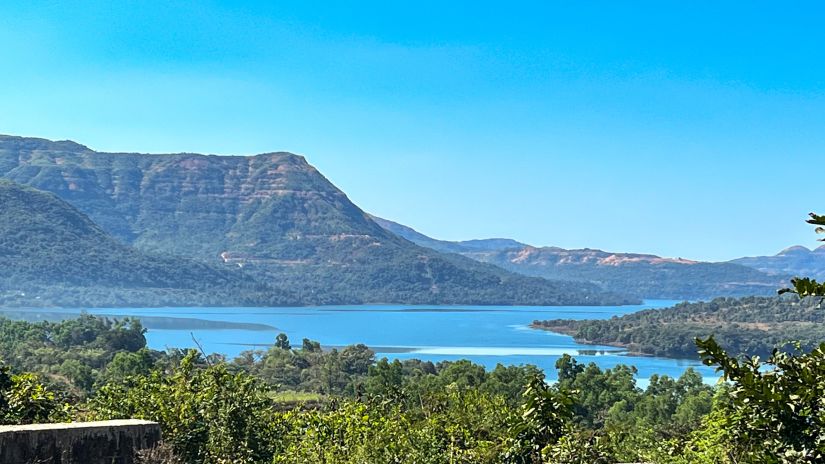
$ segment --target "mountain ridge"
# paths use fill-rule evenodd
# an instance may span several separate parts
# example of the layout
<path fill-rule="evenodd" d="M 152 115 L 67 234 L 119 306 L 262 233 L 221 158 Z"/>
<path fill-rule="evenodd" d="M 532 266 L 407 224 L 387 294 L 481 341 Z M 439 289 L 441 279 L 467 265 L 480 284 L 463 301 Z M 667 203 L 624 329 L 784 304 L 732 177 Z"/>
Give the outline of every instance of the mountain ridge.
<path fill-rule="evenodd" d="M 638 302 L 637 298 L 627 298 L 586 283 L 572 283 L 527 277 L 457 255 L 444 254 L 416 245 L 383 229 L 301 156 L 279 151 L 251 156 L 229 156 L 186 154 L 138 154 L 97 152 L 79 144 L 0 135 L 0 176 L 55 194 L 90 217 L 97 225 L 120 241 L 143 251 L 183 256 L 215 265 L 225 263 L 241 267 L 264 283 L 293 293 L 306 304 L 412 303 L 435 304 L 617 304 Z"/>
<path fill-rule="evenodd" d="M 373 215 L 369 215 L 375 222 L 385 229 L 416 244 L 447 253 L 459 253 L 475 251 L 515 249 L 524 247 L 529 245 L 510 239 L 502 238 L 477 239 L 461 241 L 447 241 L 435 239 L 425 235 L 408 226 Z"/>
<path fill-rule="evenodd" d="M 825 244 L 812 250 L 799 244 L 784 249 L 774 255 L 758 256 L 737 258 L 728 262 L 748 266 L 770 274 L 800 276 L 806 276 L 825 281 Z"/>
<path fill-rule="evenodd" d="M 768 274 L 756 269 L 735 263 L 711 263 L 639 253 L 617 253 L 591 248 L 574 249 L 570 250 L 557 247 L 539 247 L 525 245 L 520 248 L 508 248 L 481 251 L 453 248 L 455 252 L 478 261 L 493 264 L 507 270 L 531 276 L 553 279 L 594 282 L 609 291 L 620 291 L 644 298 L 675 299 L 702 299 L 711 297 L 732 296 L 770 295 L 787 282 L 788 276 L 780 273 Z M 380 224 L 403 232 L 422 246 L 443 246 L 447 244 L 464 242 L 445 242 L 425 236 L 408 227 L 384 219 Z"/>

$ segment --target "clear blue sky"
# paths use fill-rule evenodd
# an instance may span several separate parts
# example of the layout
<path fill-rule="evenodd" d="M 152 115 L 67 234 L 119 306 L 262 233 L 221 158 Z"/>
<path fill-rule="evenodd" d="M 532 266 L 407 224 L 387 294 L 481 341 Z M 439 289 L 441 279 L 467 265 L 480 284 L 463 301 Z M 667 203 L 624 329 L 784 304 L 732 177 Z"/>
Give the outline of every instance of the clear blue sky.
<path fill-rule="evenodd" d="M 685 1 L 526 2 L 362 1 L 350 3 L 275 2 L 36 1 L 0 3 L 0 133 L 76 140 L 98 150 L 240 154 L 285 150 L 302 154 L 365 210 L 409 225 L 438 238 L 510 237 L 538 245 L 599 248 L 715 260 L 775 252 L 791 244 L 817 245 L 811 229 L 803 223 L 807 211 L 825 211 L 820 175 L 825 145 L 825 9 L 821 2 Z"/>

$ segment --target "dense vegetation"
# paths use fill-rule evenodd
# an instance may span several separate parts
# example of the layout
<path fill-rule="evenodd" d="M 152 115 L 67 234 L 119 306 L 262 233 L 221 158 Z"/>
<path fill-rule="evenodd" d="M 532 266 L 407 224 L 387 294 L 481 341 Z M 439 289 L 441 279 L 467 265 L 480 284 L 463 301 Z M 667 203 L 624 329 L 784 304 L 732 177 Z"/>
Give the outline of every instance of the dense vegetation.
<path fill-rule="evenodd" d="M 695 339 L 713 335 L 722 347 L 736 355 L 746 354 L 767 357 L 775 347 L 783 345 L 790 341 L 799 341 L 804 349 L 811 349 L 825 339 L 825 313 L 816 299 L 799 299 L 784 297 L 749 297 L 740 299 L 720 298 L 708 302 L 682 303 L 668 309 L 651 309 L 605 320 L 556 320 L 534 321 L 534 327 L 572 335 L 579 342 L 625 347 L 634 352 L 653 355 L 680 358 L 697 358 Z"/>
<path fill-rule="evenodd" d="M 136 320 L 114 321 L 84 316 L 60 322 L 32 323 L 0 319 L 0 358 L 8 363 L 0 372 L 0 423 L 74 419 L 80 420 L 135 417 L 160 421 L 169 452 L 184 462 L 338 462 L 367 463 L 400 462 L 416 463 L 481 462 L 612 462 L 669 452 L 659 441 L 683 442 L 711 408 L 714 393 L 693 370 L 678 379 L 655 376 L 645 390 L 635 387 L 634 368 L 601 369 L 592 364 L 584 367 L 568 356 L 558 362 L 560 381 L 555 387 L 544 384 L 542 372 L 531 366 L 498 366 L 491 372 L 468 361 L 440 362 L 375 360 L 374 353 L 363 345 L 327 350 L 309 339 L 294 347 L 283 334 L 268 351 L 250 351 L 229 362 L 219 356 L 179 351 L 159 352 L 146 349 L 143 327 Z M 639 443 L 628 443 L 629 435 L 643 437 Z"/>
<path fill-rule="evenodd" d="M 189 155 L 152 155 L 99 153 L 72 142 L 53 142 L 40 139 L 0 136 L 0 176 L 56 195 L 79 210 L 117 240 L 147 253 L 183 256 L 215 266 L 226 263 L 243 267 L 245 276 L 264 283 L 271 290 L 268 300 L 277 305 L 288 301 L 307 304 L 408 303 L 437 304 L 618 304 L 638 302 L 634 299 L 607 292 L 592 284 L 559 282 L 523 276 L 458 256 L 448 255 L 417 246 L 382 229 L 302 157 L 288 153 L 271 153 L 247 157 Z M 57 300 L 69 294 L 54 292 L 48 296 Z M 170 267 L 159 261 L 160 268 Z"/>

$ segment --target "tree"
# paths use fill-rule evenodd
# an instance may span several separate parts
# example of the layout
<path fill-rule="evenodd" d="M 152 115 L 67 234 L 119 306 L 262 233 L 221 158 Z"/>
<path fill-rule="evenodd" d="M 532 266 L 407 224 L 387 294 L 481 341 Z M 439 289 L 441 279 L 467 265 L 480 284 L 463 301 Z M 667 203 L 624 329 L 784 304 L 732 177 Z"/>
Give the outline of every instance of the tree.
<path fill-rule="evenodd" d="M 401 363 L 397 358 L 390 363 L 387 358 L 383 358 L 374 365 L 369 368 L 369 374 L 366 385 L 368 392 L 372 394 L 394 398 L 400 397 L 402 393 L 403 381 L 403 367 Z"/>
<path fill-rule="evenodd" d="M 275 346 L 280 349 L 285 350 L 290 350 L 291 348 L 290 343 L 286 334 L 284 333 L 279 333 L 276 338 Z"/>
<path fill-rule="evenodd" d="M 509 429 L 509 448 L 505 456 L 507 462 L 522 464 L 540 463 L 544 462 L 542 455 L 545 448 L 557 443 L 567 430 L 568 423 L 573 414 L 571 397 L 564 392 L 549 386 L 545 381 L 543 375 L 539 374 L 533 377 L 527 385 L 522 394 L 523 402 L 520 408 L 521 414 L 514 420 Z"/>
<path fill-rule="evenodd" d="M 134 353 L 126 352 L 118 352 L 107 366 L 104 375 L 104 379 L 109 382 L 120 382 L 131 376 L 144 375 L 148 375 L 154 366 L 154 362 L 149 349 L 143 348 Z"/>
<path fill-rule="evenodd" d="M 311 339 L 305 338 L 302 341 L 302 350 L 306 352 L 321 352 L 321 346 L 319 342 L 310 340 Z"/>

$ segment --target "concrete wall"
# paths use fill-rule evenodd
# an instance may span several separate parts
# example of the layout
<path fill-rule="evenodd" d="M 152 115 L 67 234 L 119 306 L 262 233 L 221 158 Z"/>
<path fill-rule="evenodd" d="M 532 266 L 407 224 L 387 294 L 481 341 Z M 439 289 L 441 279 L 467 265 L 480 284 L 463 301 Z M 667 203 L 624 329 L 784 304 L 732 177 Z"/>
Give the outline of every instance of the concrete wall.
<path fill-rule="evenodd" d="M 0 464 L 133 464 L 135 451 L 154 447 L 160 442 L 161 434 L 159 425 L 153 422 L 137 420 L 118 420 L 97 422 L 50 424 L 38 424 L 18 426 L 0 426 Z"/>

